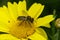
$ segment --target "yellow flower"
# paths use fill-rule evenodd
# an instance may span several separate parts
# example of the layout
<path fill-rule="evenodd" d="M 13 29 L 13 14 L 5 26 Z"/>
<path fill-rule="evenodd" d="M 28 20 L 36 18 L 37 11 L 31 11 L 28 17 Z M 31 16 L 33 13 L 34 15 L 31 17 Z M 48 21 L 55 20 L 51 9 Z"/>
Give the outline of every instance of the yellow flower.
<path fill-rule="evenodd" d="M 8 3 L 8 7 L 5 6 L 1 7 L 0 8 L 0 31 L 9 33 L 7 34 L 0 34 L 0 40 L 21 40 L 22 38 L 22 40 L 26 39 L 37 40 L 47 40 L 48 38 L 46 32 L 41 28 L 38 27 L 40 26 L 45 26 L 49 28 L 51 28 L 46 25 L 49 24 L 53 19 L 54 21 L 53 15 L 49 15 L 41 18 L 38 18 L 38 17 L 42 12 L 44 8 L 44 5 L 42 5 L 39 3 L 35 3 L 31 6 L 29 10 L 26 10 L 26 1 L 21 1 L 17 4 L 15 1 L 13 4 L 9 2 Z"/>

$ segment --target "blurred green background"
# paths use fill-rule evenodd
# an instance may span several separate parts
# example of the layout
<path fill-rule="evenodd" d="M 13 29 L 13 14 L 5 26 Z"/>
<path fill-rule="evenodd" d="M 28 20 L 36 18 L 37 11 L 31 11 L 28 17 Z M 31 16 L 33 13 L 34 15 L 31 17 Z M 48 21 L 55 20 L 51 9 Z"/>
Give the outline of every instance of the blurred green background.
<path fill-rule="evenodd" d="M 60 18 L 60 0 L 26 0 L 27 4 L 27 11 L 31 5 L 36 2 L 39 3 L 43 4 L 44 6 L 45 4 L 45 7 L 42 13 L 39 17 L 41 17 L 51 14 L 55 15 L 55 20 L 53 21 L 50 23 L 51 27 L 52 28 L 48 28 L 42 27 L 46 32 L 49 38 L 48 40 L 60 40 L 60 28 L 56 28 L 55 23 L 55 21 L 57 18 Z M 6 5 L 7 7 L 7 2 L 11 2 L 11 3 L 15 2 L 19 3 L 18 2 L 23 0 L 0 0 L 0 7 L 3 7 L 1 6 Z M 0 32 L 0 34 L 6 34 L 4 32 Z M 53 13 L 54 9 L 56 11 L 55 14 Z"/>

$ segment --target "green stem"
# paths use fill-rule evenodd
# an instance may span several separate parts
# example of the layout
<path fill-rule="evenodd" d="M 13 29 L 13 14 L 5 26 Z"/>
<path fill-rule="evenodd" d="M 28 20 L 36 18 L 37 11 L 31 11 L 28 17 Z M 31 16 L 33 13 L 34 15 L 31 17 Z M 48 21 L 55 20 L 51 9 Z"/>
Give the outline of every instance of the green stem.
<path fill-rule="evenodd" d="M 56 34 L 52 36 L 52 40 L 59 40 L 60 29 L 57 29 L 57 30 Z"/>

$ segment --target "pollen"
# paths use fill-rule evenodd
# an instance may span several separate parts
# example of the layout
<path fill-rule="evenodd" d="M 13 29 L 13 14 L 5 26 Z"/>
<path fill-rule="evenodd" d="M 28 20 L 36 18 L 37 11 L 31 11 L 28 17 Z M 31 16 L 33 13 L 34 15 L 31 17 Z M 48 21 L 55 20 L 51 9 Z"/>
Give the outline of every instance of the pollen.
<path fill-rule="evenodd" d="M 17 19 L 17 21 L 13 23 L 14 24 L 10 26 L 12 26 L 10 29 L 10 33 L 14 36 L 20 39 L 21 38 L 26 38 L 31 35 L 35 32 L 35 28 L 33 23 L 26 21 L 18 21 Z"/>

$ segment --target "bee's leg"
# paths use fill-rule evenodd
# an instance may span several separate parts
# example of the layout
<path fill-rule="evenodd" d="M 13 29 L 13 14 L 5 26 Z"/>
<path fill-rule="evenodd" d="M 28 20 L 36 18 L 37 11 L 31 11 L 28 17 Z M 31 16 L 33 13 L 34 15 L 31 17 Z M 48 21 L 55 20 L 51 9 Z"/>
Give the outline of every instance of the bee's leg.
<path fill-rule="evenodd" d="M 21 23 L 20 22 L 18 26 L 20 26 L 24 21 L 24 19 Z"/>
<path fill-rule="evenodd" d="M 30 21 L 28 21 L 26 22 L 25 20 L 25 24 L 27 24 L 28 23 L 31 28 L 32 26 Z"/>
<path fill-rule="evenodd" d="M 31 27 L 32 27 L 31 22 L 28 21 L 28 23 L 30 26 Z"/>

